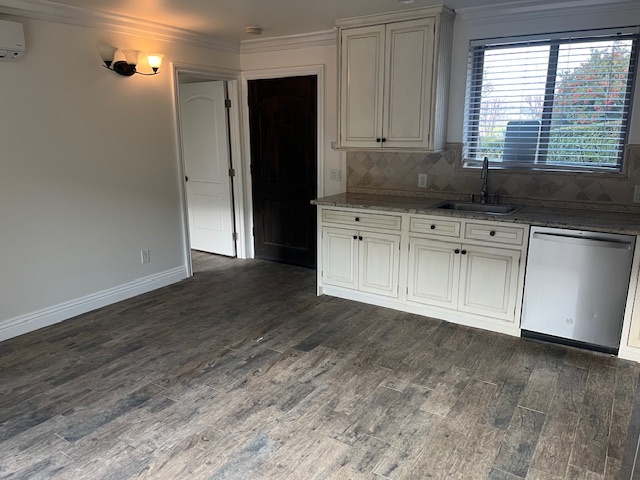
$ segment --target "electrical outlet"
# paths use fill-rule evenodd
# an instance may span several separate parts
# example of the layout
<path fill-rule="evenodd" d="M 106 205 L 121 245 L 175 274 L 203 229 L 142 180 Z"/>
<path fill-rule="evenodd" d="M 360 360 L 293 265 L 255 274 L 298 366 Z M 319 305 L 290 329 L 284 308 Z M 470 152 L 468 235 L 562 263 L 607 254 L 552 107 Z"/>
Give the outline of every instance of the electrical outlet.
<path fill-rule="evenodd" d="M 141 263 L 149 263 L 150 261 L 150 250 L 148 249 L 144 249 L 142 250 L 141 251 Z"/>
<path fill-rule="evenodd" d="M 427 186 L 427 174 L 418 174 L 418 187 L 422 188 L 426 188 Z"/>
<path fill-rule="evenodd" d="M 342 179 L 342 171 L 339 169 L 331 169 L 330 172 L 330 180 L 335 181 L 341 181 Z"/>
<path fill-rule="evenodd" d="M 635 188 L 633 198 L 633 203 L 640 203 L 640 185 L 636 185 Z"/>
<path fill-rule="evenodd" d="M 335 150 L 337 147 L 337 142 L 335 141 L 331 141 L 330 146 L 331 144 L 331 148 Z"/>

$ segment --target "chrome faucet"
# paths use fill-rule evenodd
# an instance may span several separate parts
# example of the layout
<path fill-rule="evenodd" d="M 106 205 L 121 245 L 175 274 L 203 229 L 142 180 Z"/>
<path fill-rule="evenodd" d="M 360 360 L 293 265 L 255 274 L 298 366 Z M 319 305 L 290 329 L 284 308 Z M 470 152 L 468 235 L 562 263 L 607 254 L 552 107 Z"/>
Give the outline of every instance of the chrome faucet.
<path fill-rule="evenodd" d="M 487 203 L 489 194 L 488 193 L 488 174 L 489 170 L 488 165 L 488 157 L 485 156 L 483 162 L 481 174 L 481 179 L 483 180 L 481 192 L 480 197 L 481 195 L 481 203 L 483 204 Z"/>

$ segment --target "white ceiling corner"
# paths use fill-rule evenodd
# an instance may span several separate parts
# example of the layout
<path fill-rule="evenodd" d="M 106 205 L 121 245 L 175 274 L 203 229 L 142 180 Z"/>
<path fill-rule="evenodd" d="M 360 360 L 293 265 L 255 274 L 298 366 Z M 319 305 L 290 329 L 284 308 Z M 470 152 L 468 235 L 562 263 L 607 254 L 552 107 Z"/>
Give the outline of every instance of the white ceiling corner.
<path fill-rule="evenodd" d="M 177 42 L 234 53 L 239 53 L 240 45 L 238 41 L 217 38 L 186 29 L 142 19 L 130 17 L 123 15 L 45 0 L 0 0 L 0 14 L 4 14 L 87 27 L 102 28 L 128 34 L 151 37 L 157 39 L 170 42 Z"/>

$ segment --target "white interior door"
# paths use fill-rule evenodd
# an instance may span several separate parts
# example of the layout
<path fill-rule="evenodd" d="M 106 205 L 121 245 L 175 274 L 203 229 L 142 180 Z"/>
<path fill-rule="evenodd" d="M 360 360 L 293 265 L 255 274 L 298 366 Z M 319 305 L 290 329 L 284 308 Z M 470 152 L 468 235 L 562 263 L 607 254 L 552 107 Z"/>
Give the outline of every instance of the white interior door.
<path fill-rule="evenodd" d="M 234 223 L 231 187 L 229 154 L 228 129 L 225 107 L 225 90 L 223 81 L 206 82 L 180 85 L 180 113 L 182 133 L 183 156 L 185 167 L 191 248 L 202 251 L 231 256 L 236 254 L 233 227 Z"/>

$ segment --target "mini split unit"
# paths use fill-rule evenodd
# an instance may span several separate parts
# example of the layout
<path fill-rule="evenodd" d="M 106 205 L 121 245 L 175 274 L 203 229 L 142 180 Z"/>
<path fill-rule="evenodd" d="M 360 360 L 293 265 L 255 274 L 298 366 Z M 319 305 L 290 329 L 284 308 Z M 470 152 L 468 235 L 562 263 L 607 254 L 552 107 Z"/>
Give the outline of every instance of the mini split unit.
<path fill-rule="evenodd" d="M 23 26 L 21 23 L 4 20 L 0 20 L 0 61 L 12 61 L 20 59 L 24 55 L 25 49 L 25 42 Z"/>

